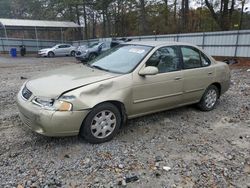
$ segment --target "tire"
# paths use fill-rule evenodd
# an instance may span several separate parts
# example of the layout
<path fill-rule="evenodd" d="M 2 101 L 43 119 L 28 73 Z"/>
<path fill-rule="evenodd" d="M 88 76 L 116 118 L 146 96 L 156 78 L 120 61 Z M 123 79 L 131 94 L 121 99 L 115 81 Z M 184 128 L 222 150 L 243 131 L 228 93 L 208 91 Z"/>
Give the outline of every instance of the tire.
<path fill-rule="evenodd" d="M 97 56 L 97 54 L 93 53 L 92 52 L 89 56 L 89 61 L 90 61 L 96 58 Z"/>
<path fill-rule="evenodd" d="M 219 92 L 218 88 L 214 85 L 210 85 L 206 90 L 201 99 L 199 103 L 198 104 L 198 108 L 199 106 L 200 110 L 205 111 L 210 111 L 214 109 L 218 101 L 219 97 Z"/>
<path fill-rule="evenodd" d="M 93 109 L 88 115 L 85 119 L 82 125 L 80 132 L 80 136 L 82 136 L 87 142 L 95 144 L 106 142 L 111 140 L 118 132 L 121 125 L 121 114 L 117 107 L 110 103 L 103 103 L 99 105 L 93 108 Z"/>
<path fill-rule="evenodd" d="M 48 52 L 48 57 L 50 57 L 50 58 L 55 56 L 54 52 Z"/>
<path fill-rule="evenodd" d="M 73 51 L 69 54 L 73 57 L 75 57 L 76 52 L 74 51 Z"/>

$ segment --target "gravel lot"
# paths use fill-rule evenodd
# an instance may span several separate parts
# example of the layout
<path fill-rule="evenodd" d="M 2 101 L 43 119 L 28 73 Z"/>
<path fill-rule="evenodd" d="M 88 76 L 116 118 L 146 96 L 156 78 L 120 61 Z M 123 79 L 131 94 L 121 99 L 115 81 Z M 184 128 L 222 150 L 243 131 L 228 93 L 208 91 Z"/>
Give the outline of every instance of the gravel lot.
<path fill-rule="evenodd" d="M 158 187 L 230 187 L 250 188 L 250 72 L 246 72 L 250 67 L 238 67 L 232 70 L 232 85 L 230 90 L 220 99 L 220 103 L 213 112 L 202 112 L 191 106 L 163 112 L 128 121 L 127 125 L 123 128 L 115 139 L 107 143 L 96 145 L 92 145 L 87 143 L 79 137 L 50 138 L 39 135 L 28 130 L 19 119 L 15 99 L 17 93 L 22 84 L 27 80 L 23 78 L 29 78 L 41 72 L 77 62 L 72 58 L 20 58 L 14 59 L 0 57 L 0 170 L 0 187 L 122 187 L 139 187 L 143 188 Z"/>

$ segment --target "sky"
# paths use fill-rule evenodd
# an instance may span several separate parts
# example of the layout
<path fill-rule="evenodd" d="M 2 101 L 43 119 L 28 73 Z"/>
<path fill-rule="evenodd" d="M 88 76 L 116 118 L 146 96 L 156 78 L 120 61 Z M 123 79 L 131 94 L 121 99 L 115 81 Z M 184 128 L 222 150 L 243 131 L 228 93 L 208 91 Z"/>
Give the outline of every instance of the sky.
<path fill-rule="evenodd" d="M 246 2 L 244 12 L 249 12 L 250 10 L 250 0 L 246 0 L 247 4 Z M 198 1 L 190 1 L 190 7 L 192 7 L 196 8 L 200 6 L 201 5 L 197 4 L 197 2 Z M 241 8 L 240 1 L 235 2 L 238 4 L 238 8 Z M 200 2 L 203 0 L 199 0 L 198 2 Z M 204 2 L 203 4 L 205 4 Z"/>

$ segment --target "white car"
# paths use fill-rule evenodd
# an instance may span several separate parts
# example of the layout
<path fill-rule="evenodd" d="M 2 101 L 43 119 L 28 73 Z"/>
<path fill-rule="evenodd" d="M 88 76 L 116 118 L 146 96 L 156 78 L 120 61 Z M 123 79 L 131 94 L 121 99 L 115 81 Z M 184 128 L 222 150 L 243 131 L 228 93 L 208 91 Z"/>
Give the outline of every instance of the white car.
<path fill-rule="evenodd" d="M 75 56 L 76 51 L 76 47 L 73 46 L 69 44 L 60 44 L 56 45 L 51 48 L 42 49 L 38 51 L 38 55 L 43 57 L 47 57 L 62 56 Z"/>

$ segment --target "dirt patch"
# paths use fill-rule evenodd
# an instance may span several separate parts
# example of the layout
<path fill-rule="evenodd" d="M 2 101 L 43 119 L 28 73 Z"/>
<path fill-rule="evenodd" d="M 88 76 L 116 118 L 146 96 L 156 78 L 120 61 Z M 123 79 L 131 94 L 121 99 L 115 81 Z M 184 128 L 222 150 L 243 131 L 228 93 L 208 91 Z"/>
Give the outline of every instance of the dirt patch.
<path fill-rule="evenodd" d="M 202 112 L 191 106 L 181 108 L 130 120 L 127 124 L 113 140 L 107 143 L 96 145 L 89 144 L 78 137 L 50 138 L 39 135 L 26 128 L 20 120 L 15 102 L 16 95 L 20 87 L 26 80 L 20 77 L 29 78 L 45 71 L 76 63 L 73 58 L 19 58 L 15 59 L 7 58 L 0 58 L 0 159 L 0 187 L 17 187 L 18 185 L 26 187 L 118 187 L 122 186 L 133 187 L 244 187 L 250 187 L 250 110 L 250 72 L 246 72 L 249 67 L 238 67 L 232 70 L 232 81 L 230 90 L 222 96 L 216 109 L 210 112 Z"/>
<path fill-rule="evenodd" d="M 229 66 L 233 67 L 231 68 L 237 68 L 246 67 L 250 67 L 250 58 L 244 58 L 236 57 L 238 58 L 228 57 L 214 57 L 217 61 L 221 61 L 230 60 L 228 61 L 232 60 L 236 62 L 238 62 Z"/>

